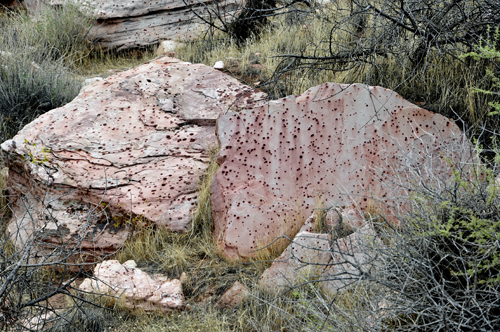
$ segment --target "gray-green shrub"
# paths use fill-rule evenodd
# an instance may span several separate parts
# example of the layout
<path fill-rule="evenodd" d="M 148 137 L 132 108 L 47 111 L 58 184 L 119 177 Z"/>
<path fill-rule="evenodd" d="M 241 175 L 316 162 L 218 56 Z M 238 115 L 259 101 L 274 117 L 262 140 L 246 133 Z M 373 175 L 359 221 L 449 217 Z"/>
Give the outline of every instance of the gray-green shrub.
<path fill-rule="evenodd" d="M 46 7 L 40 13 L 36 20 L 21 11 L 2 16 L 0 26 L 0 140 L 3 141 L 11 137 L 25 125 L 41 114 L 65 104 L 73 99 L 78 93 L 81 86 L 81 79 L 73 73 L 70 67 L 89 52 L 90 46 L 84 37 L 85 32 L 92 24 L 91 18 L 79 12 L 75 5 L 68 4 L 61 8 Z"/>

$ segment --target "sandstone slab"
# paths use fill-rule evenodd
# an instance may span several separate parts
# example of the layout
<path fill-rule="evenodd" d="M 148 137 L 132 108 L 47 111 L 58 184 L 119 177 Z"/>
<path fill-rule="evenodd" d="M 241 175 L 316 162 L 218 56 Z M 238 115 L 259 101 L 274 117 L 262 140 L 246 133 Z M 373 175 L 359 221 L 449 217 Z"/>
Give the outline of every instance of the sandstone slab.
<path fill-rule="evenodd" d="M 379 244 L 371 224 L 367 224 L 345 238 L 333 239 L 330 234 L 321 234 L 304 231 L 298 233 L 290 245 L 286 249 L 259 278 L 259 286 L 266 291 L 273 293 L 283 292 L 293 287 L 312 280 L 317 280 L 325 293 L 332 295 L 344 289 L 354 282 L 362 277 L 363 272 L 368 271 L 375 265 L 370 249 Z"/>
<path fill-rule="evenodd" d="M 96 20 L 94 26 L 86 33 L 89 39 L 96 42 L 104 49 L 116 49 L 120 50 L 156 44 L 163 40 L 171 40 L 182 41 L 195 38 L 204 29 L 204 23 L 200 17 L 207 18 L 215 10 L 225 19 L 229 21 L 241 4 L 241 0 L 224 0 L 220 1 L 212 0 L 185 1 L 181 0 L 123 0 L 119 1 L 97 0 L 75 0 L 81 4 L 81 11 L 87 15 L 92 15 Z M 26 0 L 26 5 L 31 12 L 36 14 L 43 5 L 60 6 L 69 0 Z"/>
<path fill-rule="evenodd" d="M 249 291 L 247 287 L 238 281 L 236 281 L 221 297 L 217 302 L 216 305 L 217 308 L 234 308 L 240 304 L 248 297 Z"/>
<path fill-rule="evenodd" d="M 217 145 L 214 124 L 220 113 L 231 108 L 244 109 L 262 102 L 266 94 L 253 91 L 234 79 L 210 67 L 192 64 L 171 58 L 161 58 L 154 61 L 96 82 L 86 87 L 78 97 L 67 105 L 44 114 L 28 125 L 11 140 L 4 142 L 1 146 L 5 162 L 9 169 L 9 179 L 7 184 L 15 214 L 9 226 L 11 233 L 24 235 L 17 237 L 27 239 L 39 228 L 52 229 L 59 235 L 46 241 L 57 243 L 64 238 L 89 238 L 95 250 L 106 252 L 115 250 L 126 236 L 126 229 L 122 226 L 128 222 L 128 215 L 141 216 L 158 225 L 164 225 L 175 232 L 188 230 L 192 211 L 196 207 L 198 183 L 209 158 L 209 149 Z M 30 208 L 38 205 L 39 214 Z M 125 216 L 115 221 L 110 216 Z M 51 218 L 43 216 L 50 212 Z M 93 231 L 96 236 L 89 237 Z"/>
<path fill-rule="evenodd" d="M 318 197 L 322 197 L 326 207 L 348 207 L 353 205 L 361 211 L 378 209 L 389 216 L 402 208 L 398 188 L 391 188 L 390 184 L 400 169 L 417 168 L 426 165 L 437 174 L 449 172 L 448 164 L 440 156 L 464 136 L 452 120 L 417 107 L 390 90 L 358 84 L 348 85 L 326 83 L 310 89 L 300 96 L 290 96 L 250 110 L 226 113 L 219 117 L 217 131 L 220 148 L 218 160 L 221 166 L 216 175 L 211 190 L 216 239 L 227 256 L 233 258 L 252 256 L 255 250 L 268 244 L 279 235 L 293 238 L 316 207 Z"/>
<path fill-rule="evenodd" d="M 158 276 L 153 277 L 136 267 L 135 261 L 127 261 L 122 265 L 116 260 L 108 260 L 96 265 L 93 278 L 88 278 L 83 281 L 79 288 L 83 291 L 88 293 L 108 295 L 114 297 L 125 299 L 125 306 L 131 309 L 142 309 L 146 311 L 156 311 L 167 312 L 173 309 L 184 309 L 185 304 L 180 281 L 176 279 L 170 280 Z"/>

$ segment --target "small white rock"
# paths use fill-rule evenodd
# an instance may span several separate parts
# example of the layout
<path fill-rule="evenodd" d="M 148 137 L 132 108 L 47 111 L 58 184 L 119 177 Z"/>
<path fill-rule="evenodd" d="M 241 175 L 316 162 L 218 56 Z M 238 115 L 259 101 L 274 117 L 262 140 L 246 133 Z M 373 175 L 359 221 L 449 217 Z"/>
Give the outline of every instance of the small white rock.
<path fill-rule="evenodd" d="M 133 260 L 129 260 L 125 262 L 121 265 L 127 268 L 135 268 L 137 267 L 137 263 Z"/>
<path fill-rule="evenodd" d="M 224 69 L 224 62 L 222 61 L 217 61 L 213 67 L 215 69 L 220 69 L 218 70 Z"/>

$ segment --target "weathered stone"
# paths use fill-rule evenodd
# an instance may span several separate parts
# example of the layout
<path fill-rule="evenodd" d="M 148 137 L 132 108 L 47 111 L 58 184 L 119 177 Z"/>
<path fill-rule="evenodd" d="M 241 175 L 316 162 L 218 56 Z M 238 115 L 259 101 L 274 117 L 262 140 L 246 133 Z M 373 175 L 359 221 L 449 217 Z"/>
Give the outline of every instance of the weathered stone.
<path fill-rule="evenodd" d="M 259 286 L 268 292 L 275 293 L 285 291 L 310 280 L 323 280 L 320 284 L 322 289 L 328 294 L 334 294 L 348 285 L 354 280 L 359 279 L 363 271 L 368 271 L 375 263 L 371 260 L 370 247 L 379 244 L 371 224 L 366 225 L 347 237 L 335 240 L 328 234 L 309 233 L 305 231 L 298 233 L 294 239 L 281 256 L 276 259 L 269 268 L 265 270 L 259 280 Z"/>
<path fill-rule="evenodd" d="M 264 106 L 238 113 L 228 112 L 219 117 L 217 130 L 220 147 L 218 160 L 221 166 L 216 175 L 211 190 L 216 239 L 227 256 L 231 258 L 251 256 L 255 250 L 272 242 L 274 238 L 285 235 L 291 238 L 300 230 L 306 217 L 312 214 L 318 196 L 324 199 L 326 207 L 344 207 L 354 205 L 360 211 L 379 209 L 381 213 L 391 214 L 400 209 L 400 192 L 390 186 L 402 164 L 406 167 L 418 167 L 431 164 L 435 175 L 449 171 L 448 165 L 440 155 L 447 147 L 462 138 L 462 134 L 453 121 L 418 107 L 406 101 L 393 91 L 379 87 L 369 87 L 361 84 L 347 85 L 326 83 L 310 89 L 300 96 L 292 96 L 270 102 Z"/>
<path fill-rule="evenodd" d="M 162 58 L 117 74 L 89 86 L 71 103 L 42 115 L 23 129 L 11 140 L 4 142 L 1 146 L 9 173 L 7 188 L 10 194 L 11 204 L 16 212 L 9 226 L 11 233 L 23 234 L 17 244 L 22 245 L 38 228 L 53 229 L 54 239 L 45 238 L 48 243 L 58 243 L 67 238 L 89 238 L 88 248 L 94 248 L 96 252 L 113 252 L 126 237 L 126 229 L 122 226 L 129 221 L 128 215 L 142 216 L 155 223 L 176 231 L 185 231 L 189 226 L 192 211 L 196 207 L 198 183 L 209 157 L 208 149 L 217 145 L 214 124 L 220 113 L 229 109 L 246 109 L 263 101 L 265 94 L 254 91 L 230 77 L 208 66 L 187 63 L 171 58 Z M 26 200 L 39 210 L 26 210 Z M 43 218 L 43 210 L 51 213 L 54 218 Z M 109 219 L 109 213 L 120 218 L 116 220 Z M 44 202 L 35 200 L 44 197 Z"/>
<path fill-rule="evenodd" d="M 13 235 L 12 239 L 18 248 L 27 248 L 32 245 L 32 250 L 37 250 L 39 258 L 45 257 L 45 263 L 50 262 L 55 266 L 59 266 L 76 271 L 82 268 L 87 270 L 92 268 L 92 264 L 109 254 L 116 252 L 128 237 L 128 229 L 122 225 L 115 226 L 101 206 L 97 206 L 75 200 L 66 200 L 62 197 L 51 192 L 47 192 L 44 197 L 34 196 L 32 192 L 25 191 L 23 196 L 17 198 L 11 208 L 13 217 L 7 228 L 8 232 Z M 65 252 L 56 252 L 53 247 L 64 246 Z M 12 173 L 13 178 L 18 178 L 18 173 Z"/>
<path fill-rule="evenodd" d="M 218 61 L 214 64 L 213 68 L 220 70 L 224 69 L 224 62 L 222 61 Z"/>
<path fill-rule="evenodd" d="M 233 308 L 237 306 L 243 302 L 248 296 L 249 292 L 247 287 L 238 281 L 236 281 L 231 287 L 231 288 L 226 291 L 217 302 L 216 305 L 217 308 Z"/>
<path fill-rule="evenodd" d="M 114 297 L 124 298 L 125 302 L 125 306 L 131 309 L 141 309 L 147 311 L 158 311 L 167 312 L 173 309 L 183 309 L 185 305 L 184 298 L 182 291 L 181 283 L 178 279 L 169 280 L 165 278 L 152 278 L 148 274 L 137 268 L 134 261 L 125 262 L 122 266 L 117 260 L 107 260 L 95 266 L 94 277 L 85 279 L 79 288 L 85 292 L 107 295 Z"/>
<path fill-rule="evenodd" d="M 220 1 L 208 0 L 193 1 L 173 0 L 147 0 L 143 1 L 129 0 L 112 1 L 106 0 L 75 0 L 81 3 L 81 11 L 96 18 L 96 24 L 86 33 L 88 38 L 98 43 L 102 49 L 125 49 L 137 47 L 142 47 L 159 43 L 162 40 L 177 40 L 181 41 L 195 38 L 204 27 L 204 23 L 199 17 L 207 18 L 210 11 L 217 10 L 223 19 L 230 20 L 241 5 L 241 0 L 224 0 Z M 26 0 L 26 5 L 35 16 L 43 4 L 52 5 L 63 5 L 68 0 Z"/>
<path fill-rule="evenodd" d="M 183 285 L 184 284 L 187 283 L 190 279 L 188 275 L 184 272 L 182 272 L 179 278 L 179 279 Z"/>

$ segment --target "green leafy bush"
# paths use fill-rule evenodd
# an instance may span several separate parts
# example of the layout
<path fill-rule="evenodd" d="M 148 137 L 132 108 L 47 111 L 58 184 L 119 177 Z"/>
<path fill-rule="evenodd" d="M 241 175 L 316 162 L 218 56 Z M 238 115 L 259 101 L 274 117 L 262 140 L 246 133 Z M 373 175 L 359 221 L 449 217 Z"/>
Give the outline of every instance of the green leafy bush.
<path fill-rule="evenodd" d="M 399 229 L 390 228 L 383 236 L 391 238 L 391 244 L 384 248 L 379 249 L 382 267 L 374 280 L 388 289 L 386 296 L 389 309 L 385 318 L 396 330 L 413 331 L 484 331 L 498 330 L 500 326 L 500 273 L 500 187 L 496 180 L 498 164 L 494 164 L 492 169 L 472 160 L 468 163 L 450 165 L 453 171 L 450 179 L 442 178 L 435 178 L 431 181 L 419 182 L 418 186 L 409 187 L 412 193 L 408 197 L 408 210 L 401 218 L 403 227 Z"/>

